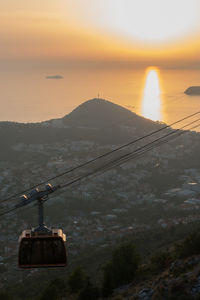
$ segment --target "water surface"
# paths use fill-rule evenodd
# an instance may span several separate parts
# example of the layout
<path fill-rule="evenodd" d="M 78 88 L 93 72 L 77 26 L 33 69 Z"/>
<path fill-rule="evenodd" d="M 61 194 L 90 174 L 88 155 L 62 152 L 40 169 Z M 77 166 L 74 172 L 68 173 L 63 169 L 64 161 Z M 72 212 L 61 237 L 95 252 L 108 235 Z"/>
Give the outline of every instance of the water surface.
<path fill-rule="evenodd" d="M 141 113 L 141 108 L 145 83 L 145 69 L 126 70 L 120 69 L 105 70 L 87 69 L 77 70 L 67 69 L 58 69 L 54 69 L 14 70 L 0 71 L 0 102 L 1 106 L 0 115 L 0 120 L 4 120 L 23 122 L 36 122 L 61 117 L 67 114 L 84 101 L 94 98 L 98 96 L 123 106 L 139 114 Z M 161 69 L 159 73 L 162 120 L 163 122 L 170 123 L 184 116 L 194 112 L 200 110 L 200 96 L 189 96 L 184 94 L 184 90 L 191 85 L 200 85 L 200 70 L 163 70 Z M 63 75 L 64 79 L 45 79 L 47 75 Z"/>

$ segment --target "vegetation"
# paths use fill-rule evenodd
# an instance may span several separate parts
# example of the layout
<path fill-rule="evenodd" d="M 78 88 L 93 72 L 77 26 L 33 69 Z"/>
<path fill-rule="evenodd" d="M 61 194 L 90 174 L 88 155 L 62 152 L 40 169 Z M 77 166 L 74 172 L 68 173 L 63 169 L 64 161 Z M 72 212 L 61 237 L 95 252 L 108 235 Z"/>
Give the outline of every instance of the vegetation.
<path fill-rule="evenodd" d="M 175 249 L 177 257 L 180 258 L 185 258 L 196 254 L 200 254 L 200 233 L 198 232 L 194 232 L 181 243 L 179 243 L 177 244 Z"/>
<path fill-rule="evenodd" d="M 5 291 L 9 291 L 10 295 L 5 294 L 5 297 L 14 295 L 13 299 L 22 299 L 41 300 L 48 299 L 52 300 L 66 297 L 68 299 L 83 299 L 87 296 L 85 299 L 98 299 L 99 295 L 102 296 L 111 295 L 115 288 L 134 282 L 142 282 L 145 280 L 151 280 L 153 276 L 157 276 L 161 272 L 166 271 L 175 276 L 179 276 L 192 267 L 188 264 L 184 263 L 180 259 L 199 253 L 199 245 L 200 235 L 198 234 L 199 228 L 198 221 L 192 224 L 181 225 L 167 229 L 163 229 L 147 230 L 127 235 L 105 248 L 93 246 L 87 247 L 81 250 L 79 255 L 75 259 L 71 258 L 71 264 L 65 269 L 41 270 L 30 278 L 26 278 L 23 283 L 5 287 Z M 191 235 L 191 231 L 196 232 Z M 176 259 L 181 261 L 179 264 Z M 2 295 L 0 299 L 4 299 Z M 185 238 L 188 234 L 189 237 Z"/>
<path fill-rule="evenodd" d="M 140 258 L 138 254 L 135 249 L 134 245 L 130 243 L 127 243 L 120 246 L 113 253 L 111 260 L 105 265 L 103 275 L 102 292 L 103 296 L 107 296 L 111 294 L 113 289 L 122 285 L 129 283 L 134 279 L 137 268 L 138 269 Z"/>
<path fill-rule="evenodd" d="M 10 293 L 4 290 L 0 290 L 0 299 L 3 300 L 13 300 L 14 299 L 10 294 Z"/>
<path fill-rule="evenodd" d="M 153 270 L 157 271 L 161 271 L 167 268 L 171 264 L 172 260 L 172 254 L 167 251 L 161 251 L 156 253 L 151 257 L 150 262 L 151 265 Z"/>
<path fill-rule="evenodd" d="M 66 288 L 65 287 L 65 282 L 61 279 L 58 279 L 51 281 L 49 285 L 46 288 L 42 294 L 40 300 L 57 300 L 62 299 L 62 297 L 65 293 Z"/>
<path fill-rule="evenodd" d="M 88 283 L 88 279 L 86 274 L 80 266 L 78 266 L 73 270 L 68 279 L 68 287 L 69 291 L 71 294 L 76 293 L 83 289 L 87 284 Z"/>
<path fill-rule="evenodd" d="M 86 300 L 84 299 L 91 300 L 95 300 L 99 298 L 100 294 L 98 288 L 93 286 L 90 282 L 90 280 L 88 280 L 87 284 L 80 292 L 77 298 L 77 300 Z"/>

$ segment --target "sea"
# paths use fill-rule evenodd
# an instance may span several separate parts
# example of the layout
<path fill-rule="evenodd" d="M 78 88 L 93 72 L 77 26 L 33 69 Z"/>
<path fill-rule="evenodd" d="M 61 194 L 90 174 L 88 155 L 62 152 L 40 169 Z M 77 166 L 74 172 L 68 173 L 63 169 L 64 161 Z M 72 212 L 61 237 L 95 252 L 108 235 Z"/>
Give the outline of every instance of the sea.
<path fill-rule="evenodd" d="M 45 69 L 36 68 L 0 70 L 0 103 L 1 107 L 0 114 L 0 121 L 31 122 L 38 122 L 56 118 L 60 118 L 69 113 L 79 105 L 87 100 L 99 97 L 108 100 L 124 107 L 140 115 L 143 114 L 141 110 L 145 86 L 146 74 L 146 69 L 151 66 L 145 66 L 144 68 L 136 69 L 110 68 L 112 69 L 83 67 L 81 68 L 49 68 Z M 165 123 L 170 124 L 183 117 L 200 110 L 200 96 L 189 96 L 183 93 L 190 86 L 200 85 L 200 69 L 159 69 L 159 75 L 161 110 L 161 121 Z M 58 75 L 63 77 L 59 79 L 47 79 L 47 76 Z"/>

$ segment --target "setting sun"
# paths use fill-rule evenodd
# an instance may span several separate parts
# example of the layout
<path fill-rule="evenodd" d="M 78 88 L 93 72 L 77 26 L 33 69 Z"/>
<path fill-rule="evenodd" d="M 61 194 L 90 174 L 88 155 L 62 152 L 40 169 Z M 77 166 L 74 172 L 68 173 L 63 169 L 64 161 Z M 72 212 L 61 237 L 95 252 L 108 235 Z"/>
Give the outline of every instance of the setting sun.
<path fill-rule="evenodd" d="M 167 43 L 191 34 L 195 29 L 199 20 L 199 5 L 198 0 L 170 0 L 166 1 L 154 0 L 149 1 L 147 0 L 111 0 L 93 1 L 87 0 L 88 5 L 79 0 L 72 13 L 73 17 L 79 22 L 84 18 L 84 26 L 93 26 L 102 30 L 112 33 L 143 42 L 152 44 Z M 65 12 L 65 8 L 69 9 L 69 5 L 64 0 L 62 10 L 66 16 Z M 76 12 L 81 9 L 81 13 Z"/>
<path fill-rule="evenodd" d="M 148 68 L 147 71 L 145 86 L 143 96 L 142 103 L 142 107 L 141 114 L 145 117 L 155 121 L 161 121 L 162 118 L 161 113 L 161 106 L 160 89 L 160 85 L 159 80 L 158 73 L 157 69 L 153 68 Z"/>

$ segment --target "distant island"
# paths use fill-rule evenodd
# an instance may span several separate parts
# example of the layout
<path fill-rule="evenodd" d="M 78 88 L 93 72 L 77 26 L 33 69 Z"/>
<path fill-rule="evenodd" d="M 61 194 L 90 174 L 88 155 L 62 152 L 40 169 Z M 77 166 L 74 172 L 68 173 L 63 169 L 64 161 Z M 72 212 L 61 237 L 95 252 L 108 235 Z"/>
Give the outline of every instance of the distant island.
<path fill-rule="evenodd" d="M 185 94 L 190 95 L 200 95 L 200 86 L 192 86 L 188 88 L 184 91 Z"/>
<path fill-rule="evenodd" d="M 63 79 L 64 77 L 60 75 L 50 75 L 45 77 L 47 79 Z"/>

